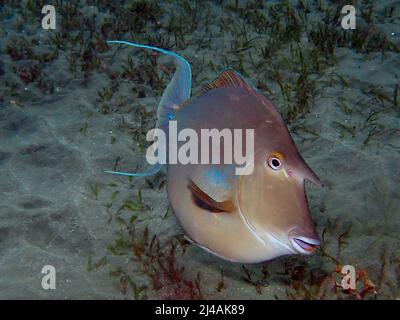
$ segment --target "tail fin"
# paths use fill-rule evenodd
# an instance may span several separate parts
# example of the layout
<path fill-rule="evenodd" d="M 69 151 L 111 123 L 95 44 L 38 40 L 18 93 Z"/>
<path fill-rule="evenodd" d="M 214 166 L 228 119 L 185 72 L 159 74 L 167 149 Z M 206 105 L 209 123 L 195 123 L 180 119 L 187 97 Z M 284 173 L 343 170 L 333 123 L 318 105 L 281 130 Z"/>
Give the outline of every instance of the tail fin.
<path fill-rule="evenodd" d="M 149 170 L 142 172 L 132 173 L 113 171 L 106 170 L 103 172 L 108 173 L 120 175 L 136 177 L 144 177 L 153 175 L 159 172 L 162 167 L 162 165 L 160 164 L 155 164 L 157 165 L 153 165 Z"/>
<path fill-rule="evenodd" d="M 165 128 L 170 120 L 174 119 L 174 115 L 179 108 L 180 105 L 185 101 L 191 97 L 192 77 L 191 67 L 188 61 L 181 56 L 174 52 L 151 46 L 125 41 L 113 40 L 111 41 L 107 41 L 108 44 L 124 44 L 136 47 L 154 50 L 173 57 L 176 70 L 171 80 L 167 86 L 160 100 L 157 111 L 157 121 L 156 128 Z M 157 164 L 152 166 L 149 170 L 143 172 L 133 173 L 110 171 L 105 171 L 106 173 L 110 173 L 128 176 L 139 177 L 143 177 L 156 174 L 163 166 L 159 164 Z"/>
<path fill-rule="evenodd" d="M 161 128 L 167 125 L 169 120 L 173 119 L 175 113 L 183 102 L 190 98 L 192 82 L 192 76 L 191 67 L 188 61 L 181 56 L 174 52 L 151 46 L 125 41 L 114 40 L 106 42 L 110 44 L 126 44 L 135 47 L 144 48 L 160 52 L 173 57 L 176 69 L 173 77 L 167 86 L 162 96 L 158 106 L 157 115 L 158 119 L 156 127 Z"/>

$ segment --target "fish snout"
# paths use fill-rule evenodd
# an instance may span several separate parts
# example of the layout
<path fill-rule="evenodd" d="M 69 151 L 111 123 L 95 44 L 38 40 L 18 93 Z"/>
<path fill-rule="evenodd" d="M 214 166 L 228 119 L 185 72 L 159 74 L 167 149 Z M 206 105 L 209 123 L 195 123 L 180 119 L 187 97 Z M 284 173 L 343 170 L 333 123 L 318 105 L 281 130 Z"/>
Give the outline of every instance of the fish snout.
<path fill-rule="evenodd" d="M 321 245 L 321 241 L 318 236 L 314 233 L 309 235 L 303 235 L 300 233 L 291 231 L 289 237 L 290 241 L 293 247 L 299 254 L 303 254 L 308 255 L 314 253 L 319 246 Z"/>

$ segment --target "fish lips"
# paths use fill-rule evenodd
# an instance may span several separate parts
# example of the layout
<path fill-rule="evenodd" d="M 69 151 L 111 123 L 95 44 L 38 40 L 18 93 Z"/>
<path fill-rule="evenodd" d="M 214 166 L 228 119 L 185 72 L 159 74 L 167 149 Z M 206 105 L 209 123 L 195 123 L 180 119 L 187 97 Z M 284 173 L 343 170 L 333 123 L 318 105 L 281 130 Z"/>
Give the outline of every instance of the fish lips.
<path fill-rule="evenodd" d="M 309 255 L 315 252 L 317 248 L 321 245 L 321 241 L 319 239 L 306 237 L 304 236 L 291 236 L 290 239 L 292 245 L 296 251 L 300 254 Z"/>

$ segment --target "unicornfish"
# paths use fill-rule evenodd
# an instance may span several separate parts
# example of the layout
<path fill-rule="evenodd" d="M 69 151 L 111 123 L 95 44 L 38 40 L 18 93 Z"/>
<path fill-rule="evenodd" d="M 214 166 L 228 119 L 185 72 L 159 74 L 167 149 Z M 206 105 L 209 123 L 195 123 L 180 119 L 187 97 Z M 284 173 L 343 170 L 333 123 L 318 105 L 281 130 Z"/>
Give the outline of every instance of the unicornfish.
<path fill-rule="evenodd" d="M 283 255 L 313 253 L 321 243 L 309 210 L 305 188 L 306 179 L 322 187 L 322 182 L 307 164 L 297 149 L 279 112 L 272 102 L 246 81 L 243 76 L 231 68 L 225 69 L 213 82 L 206 84 L 198 95 L 191 97 L 192 77 L 191 67 L 188 61 L 176 53 L 155 47 L 131 42 L 117 41 L 108 41 L 109 44 L 122 44 L 158 51 L 171 57 L 175 65 L 175 72 L 164 92 L 158 107 L 157 127 L 168 131 L 167 125 L 171 121 L 176 121 L 178 129 L 190 128 L 200 135 L 202 129 L 254 129 L 254 164 L 250 174 L 237 175 L 233 169 L 234 164 L 193 164 L 167 164 L 167 190 L 170 203 L 180 224 L 190 241 L 212 254 L 228 261 L 246 263 L 256 263 L 270 260 Z M 146 172 L 134 173 L 107 171 L 112 173 L 138 177 L 153 174 L 161 167 L 156 165 Z"/>

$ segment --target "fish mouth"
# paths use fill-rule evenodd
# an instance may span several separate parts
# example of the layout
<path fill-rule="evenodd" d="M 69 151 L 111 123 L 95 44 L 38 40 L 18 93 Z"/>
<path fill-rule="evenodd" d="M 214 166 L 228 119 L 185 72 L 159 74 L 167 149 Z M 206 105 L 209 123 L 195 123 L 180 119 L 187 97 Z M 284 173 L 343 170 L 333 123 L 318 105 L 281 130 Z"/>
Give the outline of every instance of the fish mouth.
<path fill-rule="evenodd" d="M 303 254 L 307 254 L 305 255 L 311 254 L 320 246 L 321 242 L 321 241 L 317 239 L 313 239 L 305 237 L 292 237 L 291 240 L 293 246 L 296 250 L 298 253 Z"/>

